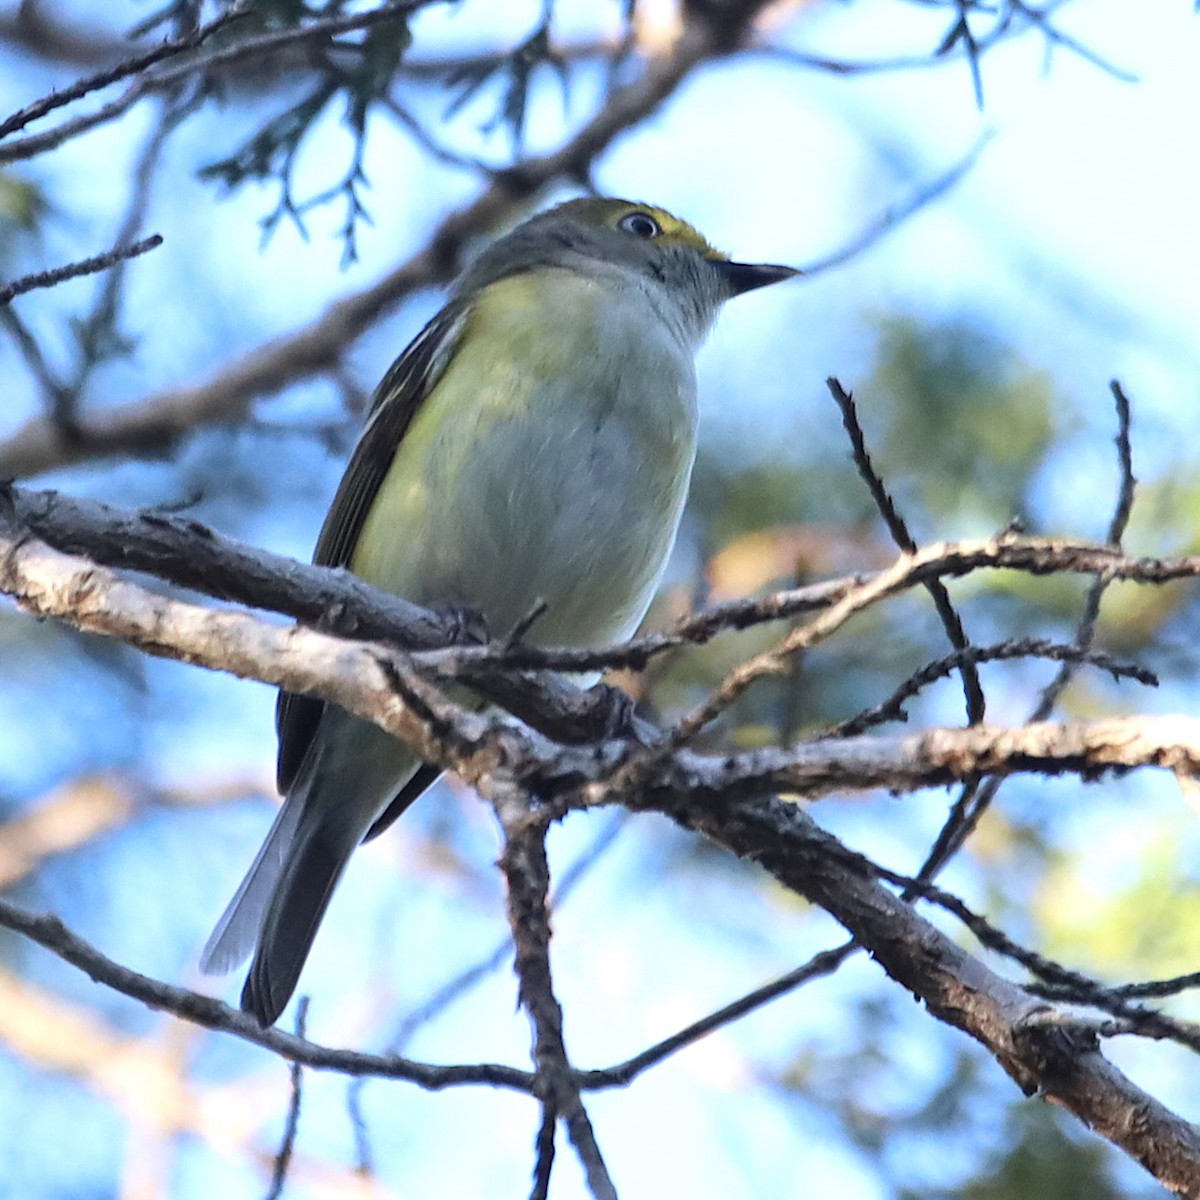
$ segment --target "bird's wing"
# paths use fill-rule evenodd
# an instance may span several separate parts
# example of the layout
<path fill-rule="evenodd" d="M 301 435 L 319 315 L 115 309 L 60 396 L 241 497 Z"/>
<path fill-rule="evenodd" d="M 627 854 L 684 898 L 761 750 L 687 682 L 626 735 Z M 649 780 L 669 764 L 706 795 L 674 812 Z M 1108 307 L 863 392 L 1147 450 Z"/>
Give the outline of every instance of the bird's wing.
<path fill-rule="evenodd" d="M 452 301 L 431 320 L 388 370 L 375 392 L 365 427 L 353 452 L 319 536 L 313 560 L 319 566 L 348 567 L 363 526 L 396 453 L 422 402 L 440 379 L 460 343 L 469 311 L 465 302 Z M 318 699 L 281 691 L 276 706 L 276 725 L 278 736 L 277 787 L 285 795 L 293 784 L 320 721 L 324 703 Z"/>

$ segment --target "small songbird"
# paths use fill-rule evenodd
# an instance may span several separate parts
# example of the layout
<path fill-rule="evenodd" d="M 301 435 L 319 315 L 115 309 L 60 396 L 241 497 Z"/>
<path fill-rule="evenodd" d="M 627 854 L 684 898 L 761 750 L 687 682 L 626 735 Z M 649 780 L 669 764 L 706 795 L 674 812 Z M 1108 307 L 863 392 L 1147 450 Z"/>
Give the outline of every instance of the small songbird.
<path fill-rule="evenodd" d="M 314 563 L 346 569 L 418 604 L 478 611 L 492 631 L 508 631 L 544 601 L 528 640 L 544 646 L 593 647 L 620 641 L 633 634 L 651 602 L 676 535 L 694 460 L 697 417 L 695 353 L 725 300 L 799 273 L 785 266 L 731 262 L 688 224 L 657 207 L 615 199 L 577 199 L 538 214 L 487 248 L 461 277 L 450 299 L 383 377 L 317 543 Z M 318 699 L 282 692 L 277 707 L 279 789 L 286 799 L 258 855 L 211 936 L 201 959 L 205 971 L 226 972 L 254 953 L 240 1003 L 265 1027 L 275 1022 L 291 996 L 331 895 L 355 847 L 393 822 L 439 775 L 440 769 L 382 730 Z"/>

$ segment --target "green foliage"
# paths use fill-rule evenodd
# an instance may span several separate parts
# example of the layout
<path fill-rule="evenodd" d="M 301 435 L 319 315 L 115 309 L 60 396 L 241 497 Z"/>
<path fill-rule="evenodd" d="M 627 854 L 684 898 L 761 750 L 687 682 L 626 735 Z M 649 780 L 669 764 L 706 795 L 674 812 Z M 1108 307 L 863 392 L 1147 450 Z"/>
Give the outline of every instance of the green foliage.
<path fill-rule="evenodd" d="M 688 505 L 689 514 L 704 531 L 704 541 L 713 549 L 719 549 L 745 533 L 762 529 L 766 526 L 799 523 L 812 513 L 811 493 L 815 484 L 813 464 L 778 455 L 749 465 L 737 462 L 738 454 L 725 445 L 719 454 L 702 449 L 694 470 Z M 822 482 L 835 486 L 835 480 L 822 478 Z"/>
<path fill-rule="evenodd" d="M 1040 883 L 1034 909 L 1048 952 L 1067 961 L 1079 962 L 1110 977 L 1127 978 L 1166 977 L 1195 970 L 1195 947 L 1200 941 L 1200 897 L 1193 874 L 1194 845 L 1180 833 L 1179 823 L 1188 821 L 1192 815 L 1180 804 L 1176 820 L 1145 821 L 1140 837 L 1129 837 L 1121 880 L 1106 871 L 1100 879 L 1087 857 L 1076 852 L 1060 854 Z"/>
<path fill-rule="evenodd" d="M 874 374 L 865 389 L 888 416 L 886 430 L 874 453 L 885 478 L 905 480 L 905 494 L 914 487 L 929 513 L 960 529 L 978 526 L 977 532 L 990 533 L 1027 511 L 1031 481 L 1055 434 L 1054 395 L 1050 379 L 1019 359 L 992 334 L 960 322 L 930 328 L 904 317 L 889 316 L 880 320 L 880 344 Z"/>
<path fill-rule="evenodd" d="M 39 185 L 10 171 L 0 171 L 0 230 L 30 232 L 35 231 L 48 212 L 48 203 Z"/>
<path fill-rule="evenodd" d="M 979 1176 L 955 1193 L 958 1200 L 1065 1200 L 1128 1200 L 1128 1193 L 1116 1185 L 1111 1174 L 1112 1151 L 1097 1141 L 1083 1142 L 1067 1134 L 1062 1119 L 1048 1105 L 1026 1104 L 1009 1110 L 1004 1149 L 993 1156 Z"/>
<path fill-rule="evenodd" d="M 39 184 L 12 171 L 0 171 L 0 263 L 7 259 L 16 243 L 21 239 L 37 233 L 51 210 L 50 202 Z"/>

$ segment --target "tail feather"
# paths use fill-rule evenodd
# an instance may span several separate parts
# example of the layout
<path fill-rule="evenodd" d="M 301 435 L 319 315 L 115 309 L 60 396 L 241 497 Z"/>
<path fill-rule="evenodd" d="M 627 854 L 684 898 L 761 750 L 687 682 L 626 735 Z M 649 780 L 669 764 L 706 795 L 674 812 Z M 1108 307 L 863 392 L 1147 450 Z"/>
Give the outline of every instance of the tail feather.
<path fill-rule="evenodd" d="M 294 990 L 324 913 L 356 843 L 341 847 L 326 837 L 329 831 L 318 824 L 301 831 L 294 843 L 286 867 L 278 881 L 260 929 L 257 947 L 241 996 L 241 1008 L 253 1015 L 263 1028 L 272 1025 L 285 1008 Z"/>
<path fill-rule="evenodd" d="M 217 923 L 201 954 L 200 967 L 207 974 L 224 974 L 230 972 L 249 957 L 258 938 L 264 915 L 289 857 L 303 808 L 303 800 L 296 790 L 288 798 L 277 814 L 269 833 L 242 882 Z"/>
<path fill-rule="evenodd" d="M 229 971 L 255 951 L 240 1003 L 265 1027 L 273 1023 L 288 1003 L 333 892 L 352 853 L 386 810 L 396 816 L 439 772 L 422 766 L 409 748 L 372 725 L 330 705 L 264 845 L 204 949 L 200 965 L 208 972 Z M 389 808 L 399 792 L 403 799 L 398 808 Z M 406 786 L 417 775 L 421 785 Z"/>

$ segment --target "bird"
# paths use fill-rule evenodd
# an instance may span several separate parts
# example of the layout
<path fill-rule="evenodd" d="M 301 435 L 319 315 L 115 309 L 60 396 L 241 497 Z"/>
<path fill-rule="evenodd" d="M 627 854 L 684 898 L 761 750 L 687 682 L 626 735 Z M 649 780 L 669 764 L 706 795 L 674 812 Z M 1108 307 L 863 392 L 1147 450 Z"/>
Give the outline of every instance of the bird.
<path fill-rule="evenodd" d="M 592 648 L 625 640 L 636 631 L 663 576 L 687 496 L 698 436 L 695 354 L 726 300 L 800 274 L 788 266 L 731 261 L 688 223 L 659 207 L 616 198 L 584 197 L 546 208 L 492 243 L 464 270 L 447 301 L 383 375 L 318 538 L 313 562 L 347 570 L 418 605 L 479 613 L 490 630 L 515 629 L 537 605 L 541 614 L 526 635 L 532 645 Z M 331 703 L 281 690 L 276 707 L 277 784 L 284 801 L 258 854 L 202 951 L 202 970 L 225 974 L 253 955 L 240 1004 L 263 1028 L 274 1024 L 291 998 L 327 905 L 355 848 L 393 823 L 442 773 L 405 743 Z"/>

